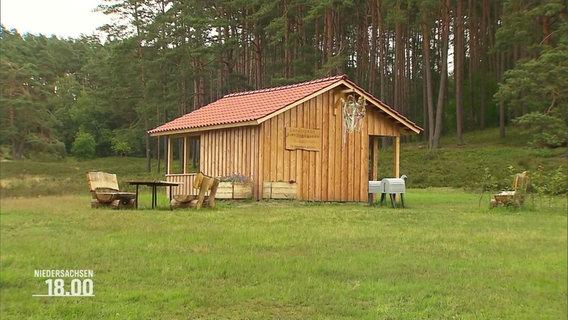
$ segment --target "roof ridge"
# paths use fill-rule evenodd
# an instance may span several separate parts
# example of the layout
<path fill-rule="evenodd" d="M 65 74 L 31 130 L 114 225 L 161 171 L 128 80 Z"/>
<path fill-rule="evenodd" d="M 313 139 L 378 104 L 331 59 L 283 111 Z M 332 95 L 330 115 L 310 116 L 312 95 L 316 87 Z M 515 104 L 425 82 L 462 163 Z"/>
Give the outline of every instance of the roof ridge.
<path fill-rule="evenodd" d="M 280 90 L 289 89 L 306 85 L 314 84 L 334 80 L 340 80 L 348 78 L 344 73 L 343 75 L 329 76 L 330 77 L 316 79 L 304 82 L 285 85 L 276 87 L 272 87 L 254 90 L 230 93 L 223 97 L 231 97 L 242 96 L 252 94 L 275 91 Z"/>

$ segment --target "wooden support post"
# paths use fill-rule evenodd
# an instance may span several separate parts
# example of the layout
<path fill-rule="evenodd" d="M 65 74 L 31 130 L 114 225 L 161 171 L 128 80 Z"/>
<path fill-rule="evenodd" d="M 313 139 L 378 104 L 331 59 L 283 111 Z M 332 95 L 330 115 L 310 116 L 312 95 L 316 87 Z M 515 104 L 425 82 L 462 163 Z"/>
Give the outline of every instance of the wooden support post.
<path fill-rule="evenodd" d="M 400 136 L 395 136 L 394 139 L 394 164 L 393 168 L 394 172 L 393 171 L 395 179 L 400 177 L 400 140 L 401 142 Z"/>
<path fill-rule="evenodd" d="M 372 142 L 372 164 L 371 168 L 372 172 L 372 180 L 377 182 L 378 178 L 378 164 L 379 142 L 379 137 L 375 136 L 371 136 Z M 374 192 L 372 195 L 371 193 L 371 202 L 375 202 L 377 196 Z"/>
<path fill-rule="evenodd" d="M 183 173 L 186 174 L 190 172 L 188 171 L 190 171 L 188 167 L 190 164 L 190 152 L 189 137 L 187 134 L 183 139 L 183 150 L 184 150 L 183 154 L 184 159 L 183 164 L 184 162 Z"/>
<path fill-rule="evenodd" d="M 172 140 L 171 136 L 167 136 L 167 157 L 166 162 L 167 160 L 166 167 L 166 174 L 171 174 L 172 172 L 173 151 L 172 144 Z"/>
<path fill-rule="evenodd" d="M 395 178 L 399 178 L 400 176 L 400 140 L 401 142 L 400 136 L 395 136 L 394 139 L 394 164 L 393 169 Z M 391 195 L 391 200 L 398 201 L 397 197 L 395 195 Z M 393 207 L 395 206 L 393 202 Z"/>

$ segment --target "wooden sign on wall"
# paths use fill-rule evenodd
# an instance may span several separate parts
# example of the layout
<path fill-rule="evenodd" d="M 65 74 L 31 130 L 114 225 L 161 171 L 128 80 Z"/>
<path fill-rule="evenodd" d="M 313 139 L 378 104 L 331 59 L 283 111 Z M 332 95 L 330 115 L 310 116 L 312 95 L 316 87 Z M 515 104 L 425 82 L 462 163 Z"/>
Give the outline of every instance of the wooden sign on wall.
<path fill-rule="evenodd" d="M 318 129 L 313 129 L 297 128 L 287 127 L 285 130 L 286 137 L 285 142 L 285 148 L 288 150 L 294 150 L 299 149 L 313 151 L 320 151 L 321 147 L 321 131 Z"/>

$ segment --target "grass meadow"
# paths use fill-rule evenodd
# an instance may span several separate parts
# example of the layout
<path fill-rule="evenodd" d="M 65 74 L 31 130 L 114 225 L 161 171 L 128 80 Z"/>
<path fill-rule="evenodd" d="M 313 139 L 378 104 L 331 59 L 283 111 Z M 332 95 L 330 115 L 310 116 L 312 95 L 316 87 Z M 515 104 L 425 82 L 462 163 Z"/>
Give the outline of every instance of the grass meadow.
<path fill-rule="evenodd" d="M 1 245 L 0 272 L 1 319 L 516 319 L 567 319 L 567 209 L 565 196 L 544 202 L 530 201 L 522 209 L 506 208 L 488 209 L 489 197 L 453 189 L 408 189 L 405 209 L 342 203 L 276 202 L 219 202 L 216 209 L 168 211 L 164 194 L 160 194 L 160 210 L 151 210 L 148 192 L 140 200 L 141 210 L 90 209 L 88 195 L 49 196 L 1 199 Z M 93 269 L 94 297 L 31 297 L 47 291 L 44 279 L 33 277 L 36 269 Z"/>

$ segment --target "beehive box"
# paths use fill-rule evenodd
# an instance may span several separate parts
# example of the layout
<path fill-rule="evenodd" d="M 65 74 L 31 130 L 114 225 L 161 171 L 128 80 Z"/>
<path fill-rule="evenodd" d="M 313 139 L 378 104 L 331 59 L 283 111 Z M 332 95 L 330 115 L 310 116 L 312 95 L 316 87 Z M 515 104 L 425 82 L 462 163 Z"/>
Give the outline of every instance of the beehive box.
<path fill-rule="evenodd" d="M 393 194 L 400 194 L 405 193 L 405 180 L 401 178 L 386 178 L 382 180 L 382 185 L 383 191 L 384 193 Z"/>
<path fill-rule="evenodd" d="M 368 192 L 369 193 L 383 193 L 382 181 L 369 181 Z"/>

